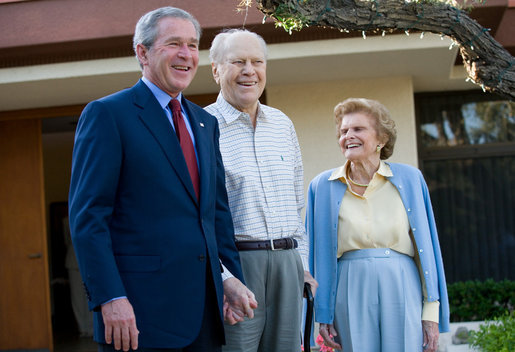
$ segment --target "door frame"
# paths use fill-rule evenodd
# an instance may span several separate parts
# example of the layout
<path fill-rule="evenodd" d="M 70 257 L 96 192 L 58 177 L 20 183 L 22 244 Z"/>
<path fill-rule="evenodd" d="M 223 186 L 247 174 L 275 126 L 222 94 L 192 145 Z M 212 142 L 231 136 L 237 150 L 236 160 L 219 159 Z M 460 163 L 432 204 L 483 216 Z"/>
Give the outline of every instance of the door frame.
<path fill-rule="evenodd" d="M 26 135 L 19 135 L 24 140 L 17 140 L 15 134 L 8 145 L 18 145 L 29 144 L 25 153 L 30 153 L 31 160 L 22 159 L 31 167 L 33 176 L 31 182 L 35 197 L 39 199 L 38 205 L 31 203 L 31 212 L 38 219 L 32 219 L 35 236 L 33 240 L 38 248 L 33 252 L 31 247 L 29 256 L 37 254 L 37 258 L 42 258 L 43 271 L 44 275 L 43 281 L 44 289 L 36 288 L 39 292 L 42 301 L 45 306 L 41 312 L 43 319 L 38 319 L 35 328 L 42 332 L 38 343 L 34 343 L 29 339 L 18 338 L 15 333 L 5 332 L 6 344 L 0 347 L 0 349 L 21 349 L 27 351 L 54 351 L 50 286 L 49 257 L 47 224 L 49 215 L 46 209 L 43 166 L 42 134 L 41 125 L 42 119 L 47 118 L 76 115 L 80 114 L 85 105 L 68 106 L 0 112 L 0 123 L 12 124 L 13 130 L 26 131 Z M 22 319 L 30 319 L 22 308 L 18 309 L 14 306 L 10 305 L 8 316 L 22 316 Z M 10 284 L 6 285 L 5 289 L 17 290 L 16 280 L 11 280 Z M 15 189 L 21 186 L 6 174 L 5 176 L 12 184 Z M 15 253 L 16 258 L 24 258 L 26 249 L 22 249 L 25 253 Z M 8 222 L 4 225 L 8 228 L 17 228 L 17 224 L 9 224 Z M 9 277 L 19 269 L 14 268 L 10 273 L 6 272 Z M 9 161 L 5 162 L 18 163 L 17 159 Z M 8 132 L 12 126 L 5 124 Z M 1 206 L 10 206 L 5 203 Z M 28 201 L 34 202 L 32 198 Z M 6 155 L 10 155 L 8 150 Z M 30 267 L 31 262 L 27 262 Z"/>

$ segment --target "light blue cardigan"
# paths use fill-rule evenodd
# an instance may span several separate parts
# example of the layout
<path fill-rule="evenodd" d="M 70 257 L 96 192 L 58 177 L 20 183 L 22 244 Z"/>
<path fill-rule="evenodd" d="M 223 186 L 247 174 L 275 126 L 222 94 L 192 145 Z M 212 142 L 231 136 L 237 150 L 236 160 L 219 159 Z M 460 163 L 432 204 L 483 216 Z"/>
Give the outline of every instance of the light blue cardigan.
<path fill-rule="evenodd" d="M 309 262 L 311 271 L 319 285 L 315 299 L 315 318 L 317 322 L 329 324 L 333 323 L 337 281 L 337 238 L 338 216 L 341 201 L 348 185 L 338 180 L 328 181 L 334 170 L 327 170 L 314 178 L 309 185 L 306 215 L 306 229 L 309 236 L 310 248 Z M 404 164 L 388 163 L 393 173 L 388 179 L 398 190 L 406 210 L 415 241 L 426 283 L 428 301 L 440 300 L 439 323 L 440 332 L 449 331 L 449 308 L 446 284 L 438 237 L 431 203 L 427 186 L 420 171 L 416 168 Z"/>

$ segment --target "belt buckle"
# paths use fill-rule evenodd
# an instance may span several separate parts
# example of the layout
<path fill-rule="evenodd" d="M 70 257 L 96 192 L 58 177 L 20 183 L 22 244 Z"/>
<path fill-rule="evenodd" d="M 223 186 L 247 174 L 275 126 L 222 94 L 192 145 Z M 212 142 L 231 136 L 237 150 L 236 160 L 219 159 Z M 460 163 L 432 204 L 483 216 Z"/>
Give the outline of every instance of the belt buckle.
<path fill-rule="evenodd" d="M 274 244 L 273 239 L 269 239 L 270 245 L 271 250 L 274 251 L 276 250 Z"/>

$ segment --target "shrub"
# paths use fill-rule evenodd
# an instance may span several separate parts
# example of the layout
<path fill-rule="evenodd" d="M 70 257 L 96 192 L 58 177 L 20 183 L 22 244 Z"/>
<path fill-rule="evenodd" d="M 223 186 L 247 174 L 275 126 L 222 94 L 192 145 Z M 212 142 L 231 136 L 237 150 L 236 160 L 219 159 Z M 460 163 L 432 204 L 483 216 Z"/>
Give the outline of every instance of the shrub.
<path fill-rule="evenodd" d="M 515 311 L 510 314 L 508 313 L 493 321 L 489 321 L 484 324 L 481 324 L 478 331 L 472 331 L 470 335 L 469 343 L 473 346 L 484 352 L 510 352 L 515 351 Z"/>
<path fill-rule="evenodd" d="M 490 320 L 496 317 L 502 316 L 506 312 L 513 312 L 515 303 L 515 281 L 505 280 L 497 282 L 491 279 L 484 281 L 475 280 L 473 281 L 457 282 L 452 284 L 448 284 L 448 291 L 450 307 L 451 322 Z"/>

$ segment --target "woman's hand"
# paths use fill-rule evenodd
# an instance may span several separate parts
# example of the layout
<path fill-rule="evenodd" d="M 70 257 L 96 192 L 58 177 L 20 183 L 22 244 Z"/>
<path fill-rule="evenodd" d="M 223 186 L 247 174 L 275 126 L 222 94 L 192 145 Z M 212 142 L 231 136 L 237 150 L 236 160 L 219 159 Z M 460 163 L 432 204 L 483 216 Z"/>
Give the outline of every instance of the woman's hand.
<path fill-rule="evenodd" d="M 422 320 L 423 338 L 423 346 L 424 352 L 436 352 L 438 348 L 439 331 L 438 327 L 438 323 L 432 321 Z"/>
<path fill-rule="evenodd" d="M 324 344 L 329 347 L 335 349 L 340 350 L 342 349 L 341 345 L 337 343 L 334 341 L 333 336 L 337 336 L 336 330 L 334 328 L 332 324 L 325 324 L 321 323 L 319 329 L 320 334 L 324 340 Z"/>

